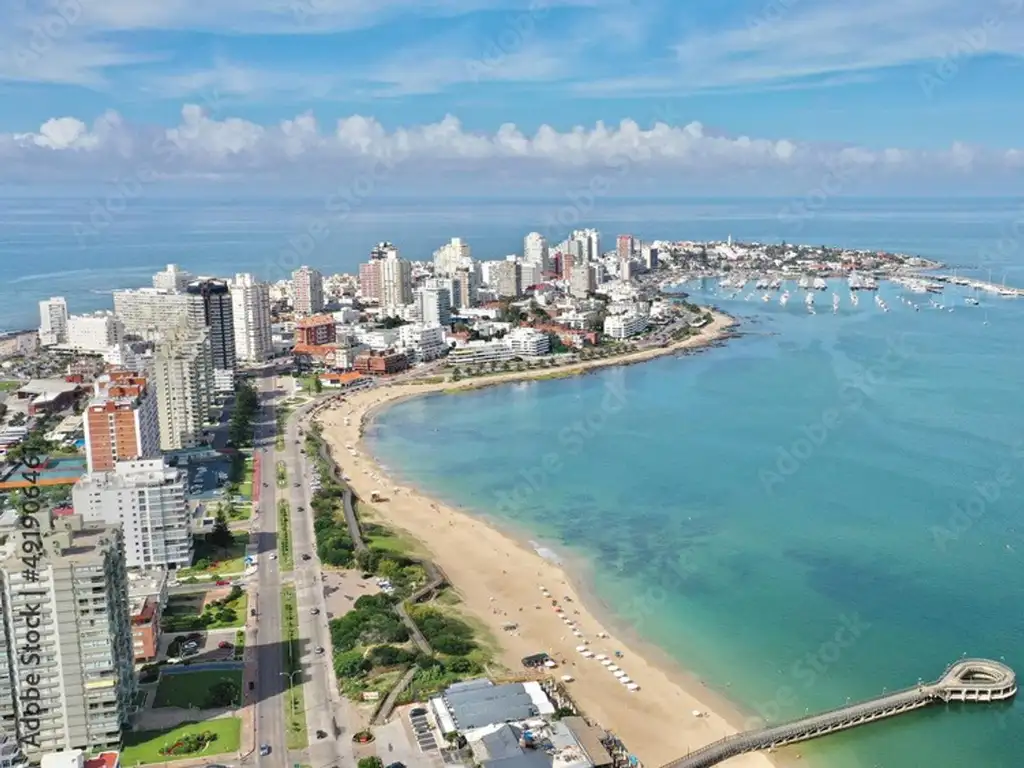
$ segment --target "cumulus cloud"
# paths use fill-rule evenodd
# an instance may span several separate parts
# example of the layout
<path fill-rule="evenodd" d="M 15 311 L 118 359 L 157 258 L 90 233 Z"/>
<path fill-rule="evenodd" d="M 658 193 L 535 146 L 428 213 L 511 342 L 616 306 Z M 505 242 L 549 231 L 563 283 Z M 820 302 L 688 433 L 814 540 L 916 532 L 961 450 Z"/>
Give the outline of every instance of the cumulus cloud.
<path fill-rule="evenodd" d="M 1021 150 L 985 150 L 957 143 L 944 150 L 876 149 L 817 145 L 785 139 L 722 135 L 695 121 L 680 125 L 659 122 L 645 128 L 633 120 L 560 130 L 545 124 L 531 133 L 507 123 L 491 133 L 468 131 L 456 117 L 448 116 L 437 123 L 390 129 L 371 117 L 354 115 L 323 126 L 311 112 L 273 125 L 262 125 L 240 118 L 213 119 L 197 104 L 184 105 L 179 124 L 171 128 L 130 124 L 115 112 L 107 112 L 91 124 L 74 117 L 54 117 L 32 132 L 0 134 L 0 173 L 25 179 L 72 177 L 90 179 L 141 170 L 155 178 L 242 178 L 259 174 L 301 179 L 330 178 L 354 169 L 382 165 L 421 174 L 425 168 L 440 173 L 470 172 L 483 178 L 517 176 L 522 179 L 565 178 L 602 171 L 630 177 L 620 183 L 626 195 L 630 184 L 642 179 L 687 180 L 760 173 L 764 179 L 811 178 L 843 168 L 871 169 L 880 173 L 911 174 L 943 169 L 953 174 L 969 174 L 991 169 L 1021 169 Z"/>

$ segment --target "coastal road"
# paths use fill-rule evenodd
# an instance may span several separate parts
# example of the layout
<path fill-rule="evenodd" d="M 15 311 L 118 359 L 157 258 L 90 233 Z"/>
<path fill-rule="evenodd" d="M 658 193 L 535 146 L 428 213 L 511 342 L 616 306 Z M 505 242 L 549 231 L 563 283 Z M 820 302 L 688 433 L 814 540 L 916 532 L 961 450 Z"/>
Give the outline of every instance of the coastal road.
<path fill-rule="evenodd" d="M 315 768 L 355 764 L 351 739 L 353 732 L 345 703 L 338 692 L 332 662 L 333 657 L 326 606 L 323 589 L 321 564 L 316 550 L 312 511 L 310 505 L 312 494 L 309 484 L 313 474 L 312 464 L 304 454 L 304 440 L 299 431 L 306 429 L 306 417 L 319 400 L 296 409 L 286 423 L 284 459 L 288 474 L 287 488 L 282 492 L 289 494 L 295 571 L 294 578 L 297 591 L 300 635 L 304 640 L 305 663 L 308 671 L 304 692 L 307 724 L 310 734 L 310 764 Z M 318 730 L 326 734 L 324 738 L 317 738 Z M 324 648 L 323 653 L 317 653 L 316 648 Z"/>
<path fill-rule="evenodd" d="M 274 406 L 274 377 L 262 371 L 256 377 L 256 386 L 260 396 L 260 406 L 255 427 L 254 456 L 259 454 L 266 487 L 259 488 L 259 501 L 254 510 L 254 529 L 259 545 L 254 592 L 250 591 L 250 605 L 257 609 L 257 618 L 248 640 L 249 646 L 256 648 L 256 744 L 271 745 L 272 753 L 264 757 L 257 751 L 255 758 L 260 768 L 281 768 L 288 764 L 284 710 L 286 700 L 283 694 L 287 682 L 283 678 L 284 668 L 281 605 L 281 582 L 280 561 L 268 556 L 277 549 L 276 484 L 274 480 L 274 453 L 276 434 L 276 412 Z"/>

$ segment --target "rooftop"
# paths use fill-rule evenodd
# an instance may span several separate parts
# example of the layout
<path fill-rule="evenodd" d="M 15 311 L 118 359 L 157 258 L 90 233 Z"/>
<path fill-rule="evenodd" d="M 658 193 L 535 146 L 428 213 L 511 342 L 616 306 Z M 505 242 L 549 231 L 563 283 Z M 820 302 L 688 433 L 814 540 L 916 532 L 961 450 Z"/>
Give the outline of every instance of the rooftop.
<path fill-rule="evenodd" d="M 495 685 L 488 680 L 472 680 L 450 686 L 444 694 L 443 699 L 459 729 L 463 730 L 504 722 L 524 720 L 543 714 L 554 713 L 554 708 L 537 683 L 515 683 Z"/>
<path fill-rule="evenodd" d="M 63 379 L 31 379 L 17 391 L 20 396 L 38 396 L 42 395 L 52 397 L 65 393 L 69 393 L 79 389 L 81 385 L 77 383 L 67 381 Z"/>

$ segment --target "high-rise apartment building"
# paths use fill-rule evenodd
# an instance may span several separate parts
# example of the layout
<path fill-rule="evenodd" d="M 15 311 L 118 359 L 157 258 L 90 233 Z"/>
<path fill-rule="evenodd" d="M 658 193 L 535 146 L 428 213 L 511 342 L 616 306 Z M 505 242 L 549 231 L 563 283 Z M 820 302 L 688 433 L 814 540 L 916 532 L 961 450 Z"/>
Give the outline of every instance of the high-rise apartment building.
<path fill-rule="evenodd" d="M 579 267 L 574 269 L 570 281 L 570 292 L 574 297 L 583 298 L 596 290 L 596 281 L 594 265 L 586 264 L 581 264 Z"/>
<path fill-rule="evenodd" d="M 490 274 L 491 286 L 500 298 L 516 298 L 522 294 L 521 265 L 513 259 L 494 263 L 491 268 Z"/>
<path fill-rule="evenodd" d="M 266 283 L 258 281 L 250 274 L 237 274 L 230 285 L 233 315 L 236 356 L 239 361 L 252 362 L 263 362 L 273 355 L 271 325 L 271 307 L 269 287 Z"/>
<path fill-rule="evenodd" d="M 549 248 L 545 237 L 539 233 L 535 232 L 531 232 L 524 239 L 523 259 L 525 263 L 533 265 L 537 267 L 541 275 L 550 272 Z"/>
<path fill-rule="evenodd" d="M 124 341 L 124 324 L 113 312 L 98 312 L 90 315 L 73 315 L 67 318 L 67 332 L 66 345 L 82 352 L 104 353 L 112 348 L 121 346 Z"/>
<path fill-rule="evenodd" d="M 0 722 L 15 732 L 28 760 L 38 763 L 44 753 L 80 749 L 91 752 L 120 748 L 122 728 L 126 728 L 136 692 L 127 588 L 127 575 L 120 527 L 86 526 L 78 514 L 53 518 L 48 511 L 24 518 L 8 538 L 0 555 L 0 583 L 4 631 L 0 633 Z"/>
<path fill-rule="evenodd" d="M 479 282 L 476 266 L 468 266 L 457 268 L 453 281 L 452 306 L 459 309 L 475 307 L 477 302 Z"/>
<path fill-rule="evenodd" d="M 452 276 L 458 269 L 472 264 L 471 250 L 469 245 L 460 238 L 452 238 L 450 242 L 440 247 L 434 254 L 434 271 L 437 276 Z"/>
<path fill-rule="evenodd" d="M 412 302 L 412 274 L 411 263 L 400 256 L 397 248 L 391 248 L 384 259 L 380 261 L 381 279 L 381 303 L 386 312 L 393 312 L 403 306 Z"/>
<path fill-rule="evenodd" d="M 571 281 L 573 272 L 577 267 L 587 265 L 589 261 L 587 253 L 587 245 L 585 241 L 581 239 L 570 239 L 567 244 L 567 250 L 562 259 L 562 270 L 561 279 Z"/>
<path fill-rule="evenodd" d="M 111 471 L 117 462 L 159 456 L 160 440 L 157 397 L 145 378 L 128 371 L 118 371 L 101 377 L 94 383 L 94 396 L 83 413 L 88 473 Z"/>
<path fill-rule="evenodd" d="M 189 283 L 195 279 L 189 272 L 182 270 L 175 264 L 169 264 L 164 271 L 156 273 L 153 277 L 152 281 L 152 285 L 154 289 L 171 292 L 183 292 Z"/>
<path fill-rule="evenodd" d="M 233 305 L 230 289 L 225 280 L 206 279 L 190 283 L 186 290 L 188 301 L 188 322 L 192 327 L 209 329 L 209 337 L 214 389 L 219 392 L 230 392 L 234 390 L 237 362 L 235 341 Z"/>
<path fill-rule="evenodd" d="M 188 297 L 185 293 L 159 288 L 144 288 L 135 290 L 113 291 L 114 312 L 123 323 L 125 333 L 150 341 L 157 341 L 167 332 L 185 322 L 188 316 Z"/>
<path fill-rule="evenodd" d="M 600 244 L 600 233 L 594 229 L 575 230 L 570 234 L 569 241 L 577 241 L 581 243 L 584 255 L 588 261 L 594 261 L 599 260 L 602 256 Z"/>
<path fill-rule="evenodd" d="M 128 567 L 144 569 L 176 569 L 191 565 L 193 553 L 190 516 L 186 491 L 187 473 L 181 469 L 165 465 L 162 458 L 117 462 L 112 470 L 92 473 L 83 476 L 73 487 L 72 498 L 75 513 L 86 521 L 120 525 L 123 533 L 125 559 Z"/>
<path fill-rule="evenodd" d="M 68 331 L 68 312 L 65 297 L 52 297 L 39 302 L 40 316 L 39 337 L 41 345 L 45 347 L 66 343 Z"/>
<path fill-rule="evenodd" d="M 625 234 L 618 236 L 616 250 L 618 259 L 620 263 L 625 260 L 632 258 L 634 253 L 635 243 L 632 235 Z"/>
<path fill-rule="evenodd" d="M 320 272 L 307 266 L 302 266 L 292 275 L 294 290 L 294 311 L 300 315 L 313 315 L 322 311 L 324 307 L 324 299 L 323 278 Z"/>
<path fill-rule="evenodd" d="M 169 451 L 195 447 L 202 443 L 202 432 L 210 409 L 212 386 L 211 349 L 209 329 L 181 328 L 157 345 L 152 366 L 152 382 L 156 391 L 161 451 Z"/>
<path fill-rule="evenodd" d="M 451 292 L 449 287 L 429 283 L 416 289 L 416 298 L 419 316 L 424 326 L 448 326 L 451 321 Z"/>

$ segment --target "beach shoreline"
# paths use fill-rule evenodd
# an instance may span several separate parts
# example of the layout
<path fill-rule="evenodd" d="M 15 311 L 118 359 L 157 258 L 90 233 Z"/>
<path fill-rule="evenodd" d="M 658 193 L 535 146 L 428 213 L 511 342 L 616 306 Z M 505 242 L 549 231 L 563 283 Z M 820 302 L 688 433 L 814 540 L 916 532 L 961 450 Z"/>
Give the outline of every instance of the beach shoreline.
<path fill-rule="evenodd" d="M 555 548 L 556 560 L 540 553 L 548 544 L 525 537 L 485 516 L 436 500 L 391 478 L 365 445 L 365 430 L 382 411 L 410 398 L 443 393 L 448 394 L 521 381 L 550 378 L 532 370 L 454 382 L 384 386 L 349 393 L 316 416 L 324 435 L 357 496 L 366 501 L 375 490 L 387 500 L 372 504 L 374 518 L 416 540 L 446 573 L 461 600 L 459 608 L 483 624 L 499 646 L 497 661 L 514 672 L 522 670 L 520 658 L 542 651 L 565 662 L 556 674 L 572 674 L 569 692 L 588 716 L 615 733 L 646 766 L 654 768 L 741 729 L 744 717 L 740 709 L 689 672 L 685 667 L 614 619 L 614 611 L 587 588 L 586 563 L 573 568 Z M 727 338 L 736 320 L 714 311 L 712 322 L 699 334 L 663 348 L 655 348 L 616 358 L 582 362 L 558 372 L 567 375 L 583 374 L 599 368 L 638 363 L 666 355 L 707 347 Z M 594 653 L 623 654 L 615 660 L 641 688 L 631 693 L 596 661 L 585 659 L 576 649 L 584 640 L 577 637 L 541 595 L 545 587 L 576 623 Z M 737 768 L 766 768 L 779 764 L 757 752 L 729 760 Z M 511 621 L 519 626 L 513 633 L 501 628 Z"/>

